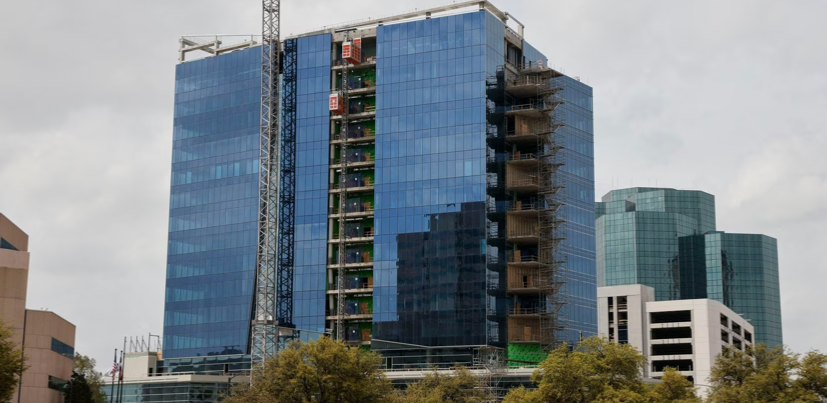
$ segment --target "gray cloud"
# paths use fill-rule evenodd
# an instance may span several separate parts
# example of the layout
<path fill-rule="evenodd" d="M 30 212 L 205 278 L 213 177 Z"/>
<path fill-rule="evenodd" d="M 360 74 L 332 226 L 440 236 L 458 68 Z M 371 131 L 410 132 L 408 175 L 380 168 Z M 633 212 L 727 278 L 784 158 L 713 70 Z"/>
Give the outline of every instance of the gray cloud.
<path fill-rule="evenodd" d="M 524 0 L 498 4 L 525 22 L 527 38 L 568 74 L 578 76 L 594 87 L 598 197 L 618 181 L 622 186 L 655 184 L 706 190 L 718 196 L 719 227 L 730 232 L 761 232 L 779 238 L 786 340 L 794 349 L 827 348 L 821 335 L 827 331 L 813 307 L 827 304 L 827 297 L 814 287 L 827 281 L 827 271 L 817 255 L 824 238 L 823 200 L 827 194 L 827 163 L 824 158 L 827 96 L 827 59 L 822 52 L 827 31 L 820 18 L 827 13 L 827 3 L 808 1 L 625 1 L 621 2 Z M 0 210 L 30 233 L 32 255 L 29 294 L 30 308 L 48 307 L 78 325 L 77 350 L 97 358 L 103 368 L 124 336 L 161 332 L 162 321 L 174 72 L 178 37 L 184 34 L 223 33 L 255 33 L 259 28 L 259 3 L 194 0 L 80 0 L 51 2 L 16 2 L 0 14 L 0 33 L 5 38 L 0 73 Z M 343 3 L 326 0 L 284 1 L 283 36 L 334 23 L 407 10 L 405 3 L 361 0 Z"/>

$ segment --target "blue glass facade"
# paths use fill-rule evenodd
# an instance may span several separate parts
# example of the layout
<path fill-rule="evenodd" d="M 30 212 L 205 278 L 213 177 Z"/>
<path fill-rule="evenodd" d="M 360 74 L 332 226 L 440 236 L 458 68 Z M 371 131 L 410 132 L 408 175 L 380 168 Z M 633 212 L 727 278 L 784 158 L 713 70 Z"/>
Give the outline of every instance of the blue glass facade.
<path fill-rule="evenodd" d="M 242 354 L 247 353 L 253 293 L 257 240 L 260 102 L 260 49 L 254 48 L 180 64 L 176 67 L 175 104 L 169 232 L 164 322 L 164 354 L 166 358 Z"/>
<path fill-rule="evenodd" d="M 592 88 L 574 79 L 563 76 L 559 81 L 563 87 L 559 95 L 564 101 L 557 110 L 565 124 L 557 132 L 562 138 L 564 149 L 560 152 L 563 163 L 559 176 L 564 187 L 561 191 L 560 198 L 564 204 L 561 208 L 560 214 L 566 220 L 565 239 L 560 246 L 565 262 L 561 271 L 561 277 L 565 283 L 560 292 L 560 299 L 566 302 L 560 312 L 561 324 L 564 328 L 560 333 L 559 338 L 572 344 L 584 337 L 589 337 L 597 334 L 597 311 L 596 300 L 597 296 L 595 226 L 594 144 Z"/>
<path fill-rule="evenodd" d="M 428 346 L 484 345 L 486 341 L 484 209 L 485 193 L 485 90 L 487 43 L 488 35 L 485 12 L 460 15 L 379 27 L 377 34 L 376 232 L 375 245 L 373 339 Z"/>
<path fill-rule="evenodd" d="M 385 352 L 404 346 L 440 347 L 444 354 L 467 354 L 469 346 L 508 346 L 512 314 L 551 304 L 544 295 L 518 296 L 506 286 L 510 255 L 527 244 L 505 238 L 505 211 L 492 211 L 490 207 L 514 204 L 518 196 L 505 188 L 506 164 L 517 145 L 504 142 L 492 149 L 492 114 L 504 117 L 506 103 L 493 102 L 489 82 L 508 68 L 517 71 L 527 62 L 546 61 L 546 56 L 508 31 L 503 22 L 486 10 L 377 27 L 362 40 L 362 61 L 343 69 L 342 46 L 343 33 L 289 38 L 291 78 L 296 77 L 295 99 L 290 98 L 291 126 L 296 132 L 293 322 L 298 329 L 324 333 L 336 328 L 337 316 L 345 317 L 344 338 Z M 180 64 L 176 74 L 175 126 L 164 341 L 169 367 L 190 365 L 186 357 L 247 354 L 255 269 L 258 209 L 260 49 L 251 49 Z M 555 340 L 573 342 L 596 333 L 596 275 L 595 271 L 592 88 L 543 66 L 546 81 L 553 75 L 563 103 L 555 107 L 554 116 L 566 122 L 553 136 L 565 147 L 558 157 L 562 165 L 554 180 L 561 187 L 559 215 L 566 223 L 557 255 L 564 263 L 548 261 L 564 284 L 558 295 L 563 307 L 554 326 L 563 325 Z M 531 347 L 512 350 L 530 358 L 536 353 L 537 339 L 530 338 Z M 530 325 L 520 324 L 520 332 L 544 321 L 533 312 Z M 343 108 L 331 107 L 330 94 L 339 94 Z M 501 182 L 492 189 L 491 176 L 498 169 Z M 344 290 L 338 293 L 339 273 L 345 273 Z M 337 299 L 344 295 L 345 312 L 338 312 Z M 528 145 L 535 154 L 552 149 Z M 542 242 L 533 235 L 534 255 Z M 512 224 L 532 213 L 519 212 Z M 543 168 L 533 164 L 535 180 Z M 532 165 L 519 159 L 517 168 Z M 535 213 L 532 226 L 543 221 Z M 544 197 L 534 189 L 533 199 Z"/>
<path fill-rule="evenodd" d="M 294 290 L 294 322 L 299 329 L 323 332 L 325 327 L 325 306 L 328 227 L 328 189 L 330 115 L 328 108 L 328 99 L 331 89 L 331 34 L 294 39 L 297 43 L 297 66 L 298 72 L 296 118 L 296 199 Z"/>

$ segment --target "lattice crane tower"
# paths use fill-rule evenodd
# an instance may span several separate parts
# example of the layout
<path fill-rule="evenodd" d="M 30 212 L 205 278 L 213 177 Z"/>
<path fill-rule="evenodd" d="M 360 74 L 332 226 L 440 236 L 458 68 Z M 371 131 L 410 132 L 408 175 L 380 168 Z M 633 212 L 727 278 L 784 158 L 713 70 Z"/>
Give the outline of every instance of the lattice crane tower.
<path fill-rule="evenodd" d="M 281 267 L 277 270 L 276 254 L 278 238 L 280 145 L 279 140 L 279 110 L 280 96 L 279 92 L 280 38 L 280 0 L 262 0 L 261 93 L 260 162 L 259 182 L 260 207 L 257 257 L 254 317 L 252 321 L 252 343 L 251 354 L 253 367 L 260 366 L 277 352 L 279 327 L 292 328 L 292 294 L 292 268 Z M 282 288 L 289 289 L 289 293 L 278 293 Z"/>

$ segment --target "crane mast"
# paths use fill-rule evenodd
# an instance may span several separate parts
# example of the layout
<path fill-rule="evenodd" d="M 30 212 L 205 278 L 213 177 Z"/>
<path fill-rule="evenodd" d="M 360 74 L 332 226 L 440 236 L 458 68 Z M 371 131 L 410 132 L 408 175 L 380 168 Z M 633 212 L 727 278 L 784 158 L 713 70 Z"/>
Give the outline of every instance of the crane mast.
<path fill-rule="evenodd" d="M 277 272 L 276 254 L 278 239 L 280 145 L 279 140 L 279 111 L 280 95 L 279 91 L 280 39 L 280 0 L 262 0 L 261 93 L 260 159 L 259 182 L 259 209 L 258 236 L 254 315 L 252 322 L 252 335 L 251 358 L 253 367 L 262 366 L 267 359 L 274 356 L 277 348 L 279 327 L 292 327 L 292 305 L 288 317 L 277 317 L 277 287 L 289 286 L 292 292 L 292 273 L 280 277 L 290 277 L 289 284 L 277 284 L 277 279 L 282 273 Z"/>

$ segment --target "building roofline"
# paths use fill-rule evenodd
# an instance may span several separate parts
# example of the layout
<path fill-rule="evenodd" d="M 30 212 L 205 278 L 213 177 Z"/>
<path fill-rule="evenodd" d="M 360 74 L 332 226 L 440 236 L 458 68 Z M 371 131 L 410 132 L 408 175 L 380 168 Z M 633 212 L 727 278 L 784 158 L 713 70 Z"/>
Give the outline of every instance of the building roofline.
<path fill-rule="evenodd" d="M 77 327 L 76 325 L 68 320 L 62 316 L 52 311 L 48 310 L 28 309 L 29 308 L 25 309 L 26 313 L 31 312 L 41 314 L 50 314 L 57 317 L 58 318 L 63 321 L 75 328 Z"/>
<path fill-rule="evenodd" d="M 503 22 L 507 32 L 513 35 L 515 40 L 522 40 L 524 32 L 524 25 L 510 14 L 501 10 L 488 1 L 475 1 L 471 0 L 441 6 L 415 10 L 377 18 L 368 18 L 335 24 L 295 35 L 289 35 L 280 39 L 281 41 L 324 34 L 334 34 L 341 31 L 367 29 L 374 28 L 381 25 L 398 22 L 407 22 L 421 18 L 437 17 L 448 12 L 476 7 L 481 11 L 487 11 Z M 262 35 L 254 34 L 203 34 L 201 35 L 185 35 L 179 38 L 179 63 L 195 60 L 243 49 L 262 46 Z M 207 53 L 195 59 L 187 60 L 187 55 L 192 52 Z M 510 28 L 507 23 L 510 18 L 519 26 L 517 32 Z"/>
<path fill-rule="evenodd" d="M 520 37 L 524 27 L 520 22 L 513 18 L 510 14 L 499 9 L 488 1 L 465 1 L 458 3 L 454 3 L 441 6 L 424 9 L 417 9 L 403 13 L 376 18 L 369 18 L 341 23 L 327 26 L 307 32 L 296 35 L 290 35 L 282 39 L 292 39 L 329 33 L 333 33 L 343 30 L 370 28 L 385 24 L 413 19 L 420 17 L 430 18 L 434 14 L 438 14 L 472 7 L 479 6 L 479 10 L 486 10 L 498 18 L 505 23 L 510 18 L 519 24 L 520 28 Z"/>

